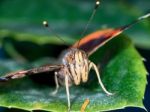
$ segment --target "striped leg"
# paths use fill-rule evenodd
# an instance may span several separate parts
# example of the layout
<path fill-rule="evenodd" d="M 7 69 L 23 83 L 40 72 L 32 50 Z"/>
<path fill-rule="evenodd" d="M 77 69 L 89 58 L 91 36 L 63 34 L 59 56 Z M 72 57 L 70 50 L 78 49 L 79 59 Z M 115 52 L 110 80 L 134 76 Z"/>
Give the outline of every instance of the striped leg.
<path fill-rule="evenodd" d="M 101 80 L 99 72 L 96 65 L 92 62 L 90 62 L 89 67 L 89 72 L 92 67 L 95 71 L 99 82 L 99 83 L 103 90 L 107 95 L 113 95 L 113 94 L 107 91 Z"/>
<path fill-rule="evenodd" d="M 68 77 L 69 76 L 65 75 L 65 83 L 67 96 L 68 104 L 68 112 L 70 112 L 70 99 L 69 88 L 68 81 Z"/>

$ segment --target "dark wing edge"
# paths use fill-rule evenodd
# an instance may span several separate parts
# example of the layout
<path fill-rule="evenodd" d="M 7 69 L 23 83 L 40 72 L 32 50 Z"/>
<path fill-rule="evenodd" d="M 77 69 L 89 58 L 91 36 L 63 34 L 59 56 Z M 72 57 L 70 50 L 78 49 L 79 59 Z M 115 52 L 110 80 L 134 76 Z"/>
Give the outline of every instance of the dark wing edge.
<path fill-rule="evenodd" d="M 96 51 L 96 50 L 107 42 L 121 33 L 122 33 L 122 29 L 118 28 L 119 29 L 106 29 L 95 32 L 88 35 L 81 39 L 79 43 L 79 41 L 75 43 L 75 44 L 71 47 L 80 49 L 84 51 L 89 55 L 90 55 Z"/>
<path fill-rule="evenodd" d="M 63 66 L 64 65 L 46 65 L 44 66 L 43 66 L 31 69 L 27 70 L 22 70 L 15 72 L 13 72 L 9 73 L 2 77 L 0 77 L 0 82 L 6 82 L 10 80 L 22 78 L 26 76 L 35 74 L 40 73 L 52 71 L 61 69 Z"/>

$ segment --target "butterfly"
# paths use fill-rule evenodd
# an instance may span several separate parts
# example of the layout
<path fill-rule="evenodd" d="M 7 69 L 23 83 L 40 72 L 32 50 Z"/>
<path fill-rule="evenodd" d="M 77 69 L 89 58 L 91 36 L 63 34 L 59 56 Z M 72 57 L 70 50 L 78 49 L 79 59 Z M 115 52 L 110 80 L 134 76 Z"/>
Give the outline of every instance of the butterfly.
<path fill-rule="evenodd" d="M 140 17 L 136 20 L 127 25 L 118 28 L 112 29 L 106 29 L 94 32 L 82 38 L 74 44 L 68 48 L 62 56 L 60 64 L 54 65 L 55 64 L 51 64 L 27 70 L 22 70 L 15 72 L 10 73 L 0 78 L 0 82 L 6 82 L 10 80 L 22 78 L 26 76 L 32 75 L 34 74 L 43 73 L 47 72 L 54 71 L 54 77 L 56 85 L 56 89 L 52 92 L 53 95 L 57 93 L 60 85 L 65 86 L 66 90 L 68 105 L 68 110 L 70 110 L 70 98 L 69 87 L 74 84 L 75 85 L 80 85 L 81 83 L 85 83 L 87 82 L 89 73 L 92 68 L 96 73 L 99 84 L 102 88 L 102 89 L 108 96 L 114 94 L 108 91 L 107 90 L 102 82 L 98 68 L 93 62 L 89 60 L 89 56 L 93 54 L 96 50 L 102 46 L 107 42 L 113 38 L 117 36 L 135 24 L 144 19 L 150 17 L 150 13 L 149 13 L 145 15 Z M 95 8 L 95 10 L 98 6 L 97 1 Z M 49 24 L 45 23 L 43 23 L 47 26 Z"/>

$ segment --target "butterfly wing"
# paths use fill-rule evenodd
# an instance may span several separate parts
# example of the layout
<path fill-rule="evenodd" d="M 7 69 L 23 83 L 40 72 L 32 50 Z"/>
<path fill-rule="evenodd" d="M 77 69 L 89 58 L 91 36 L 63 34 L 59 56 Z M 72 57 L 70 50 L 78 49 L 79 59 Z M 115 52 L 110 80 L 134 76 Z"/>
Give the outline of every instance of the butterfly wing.
<path fill-rule="evenodd" d="M 111 39 L 115 37 L 121 33 L 125 30 L 129 29 L 131 27 L 142 20 L 146 19 L 146 18 L 150 17 L 150 13 L 148 13 L 140 17 L 134 21 L 129 24 L 126 25 L 119 28 L 113 29 L 107 29 L 98 31 L 88 35 L 83 38 L 74 44 L 72 47 L 78 48 L 84 51 L 89 55 L 90 55 L 94 52 L 100 47 L 110 40 Z"/>
<path fill-rule="evenodd" d="M 90 55 L 94 52 L 100 47 L 106 43 L 108 41 L 114 37 L 120 34 L 123 30 L 120 28 L 116 29 L 107 29 L 98 31 L 90 34 L 86 36 L 79 41 L 76 42 L 72 47 L 78 48 L 84 51 L 89 55 Z"/>
<path fill-rule="evenodd" d="M 26 76 L 40 73 L 52 71 L 61 69 L 63 66 L 64 65 L 44 65 L 46 66 L 42 66 L 40 67 L 27 70 L 22 70 L 15 72 L 10 73 L 5 75 L 5 76 L 0 78 L 0 82 L 4 82 L 14 79 L 22 78 Z"/>

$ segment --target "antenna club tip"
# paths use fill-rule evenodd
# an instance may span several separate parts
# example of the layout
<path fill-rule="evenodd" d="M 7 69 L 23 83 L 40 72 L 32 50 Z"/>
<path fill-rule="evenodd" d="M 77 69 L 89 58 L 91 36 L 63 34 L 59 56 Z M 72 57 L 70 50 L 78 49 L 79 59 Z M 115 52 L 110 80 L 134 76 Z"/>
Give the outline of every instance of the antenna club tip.
<path fill-rule="evenodd" d="M 100 3 L 100 1 L 98 0 L 96 1 L 96 5 L 99 5 Z"/>
<path fill-rule="evenodd" d="M 93 9 L 97 9 L 99 7 L 100 3 L 100 2 L 101 1 L 97 0 L 95 4 L 95 8 Z"/>
<path fill-rule="evenodd" d="M 150 17 L 150 13 L 148 13 L 144 15 L 140 17 L 139 16 L 139 20 L 144 19 Z"/>
<path fill-rule="evenodd" d="M 46 27 L 48 27 L 48 22 L 47 21 L 43 21 L 43 25 Z"/>

